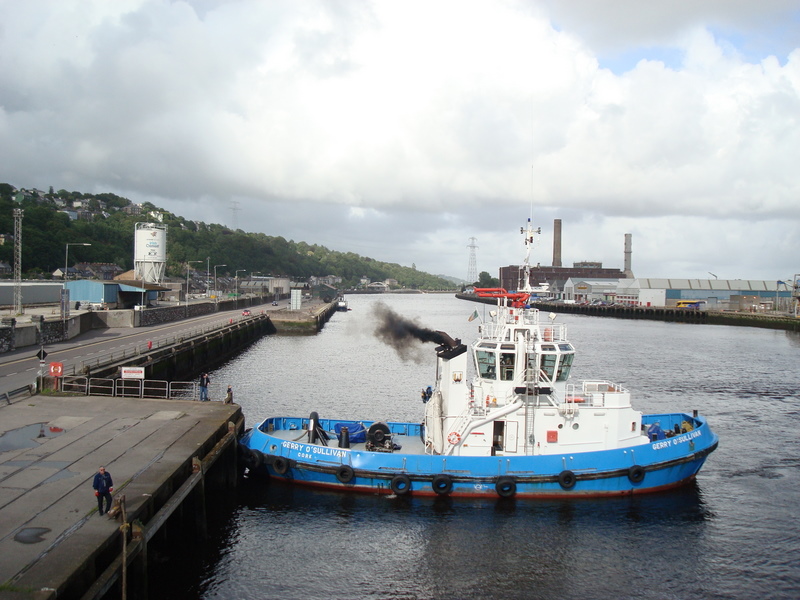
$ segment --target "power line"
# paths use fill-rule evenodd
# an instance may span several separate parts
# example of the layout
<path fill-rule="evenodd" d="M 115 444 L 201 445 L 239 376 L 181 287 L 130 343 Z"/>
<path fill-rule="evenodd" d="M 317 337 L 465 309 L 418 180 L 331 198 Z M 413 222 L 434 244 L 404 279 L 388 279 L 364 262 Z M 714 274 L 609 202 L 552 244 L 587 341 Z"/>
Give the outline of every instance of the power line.
<path fill-rule="evenodd" d="M 15 315 L 22 315 L 23 313 L 21 274 L 21 264 L 22 260 L 21 256 L 22 248 L 22 219 L 24 214 L 24 210 L 18 208 L 13 210 L 14 224 L 14 293 Z"/>
<path fill-rule="evenodd" d="M 468 283 L 475 283 L 478 279 L 476 253 L 478 247 L 476 244 L 477 238 L 471 236 L 470 240 L 470 244 L 467 246 L 470 250 L 467 278 Z"/>

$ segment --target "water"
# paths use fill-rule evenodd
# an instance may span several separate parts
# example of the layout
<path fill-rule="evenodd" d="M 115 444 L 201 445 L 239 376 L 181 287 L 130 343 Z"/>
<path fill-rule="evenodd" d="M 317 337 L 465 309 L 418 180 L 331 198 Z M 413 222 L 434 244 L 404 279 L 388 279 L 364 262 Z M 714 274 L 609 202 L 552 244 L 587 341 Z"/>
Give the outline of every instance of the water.
<path fill-rule="evenodd" d="M 188 546 L 177 539 L 175 547 L 156 557 L 151 599 L 410 599 L 653 598 L 751 599 L 800 597 L 800 525 L 796 516 L 800 473 L 798 334 L 779 331 L 558 315 L 578 349 L 573 377 L 606 378 L 632 389 L 635 406 L 646 412 L 699 409 L 720 437 L 720 447 L 709 458 L 695 485 L 668 494 L 599 500 L 545 501 L 392 498 L 311 491 L 276 483 L 248 482 L 234 498 L 221 499 L 212 518 L 208 543 Z M 350 312 L 335 315 L 317 337 L 267 337 L 212 375 L 218 381 L 231 384 L 250 424 L 275 414 L 305 416 L 315 409 L 321 417 L 420 420 L 419 389 L 433 383 L 433 344 L 422 349 L 422 363 L 400 361 L 396 352 L 373 337 L 372 304 L 386 301 L 396 313 L 418 318 L 420 324 L 471 341 L 477 322 L 467 322 L 476 305 L 442 295 L 349 296 Z"/>

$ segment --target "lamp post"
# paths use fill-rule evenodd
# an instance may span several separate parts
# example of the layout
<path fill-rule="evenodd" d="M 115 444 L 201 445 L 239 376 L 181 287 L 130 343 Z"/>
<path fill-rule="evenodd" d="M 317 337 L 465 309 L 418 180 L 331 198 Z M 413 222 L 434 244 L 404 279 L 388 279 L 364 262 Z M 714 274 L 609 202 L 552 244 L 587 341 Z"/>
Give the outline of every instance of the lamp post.
<path fill-rule="evenodd" d="M 66 243 L 65 260 L 65 268 L 63 274 L 65 282 L 67 278 L 68 260 L 69 246 L 91 246 L 91 243 Z"/>
<path fill-rule="evenodd" d="M 193 261 L 187 261 L 187 267 L 186 290 L 186 310 L 188 315 L 189 292 L 189 277 L 190 265 L 196 263 L 201 263 L 201 260 L 197 260 Z"/>
<path fill-rule="evenodd" d="M 223 264 L 219 265 L 215 265 L 214 268 L 215 293 L 215 305 L 218 301 L 218 297 L 217 278 L 217 271 L 216 271 L 218 267 L 223 267 L 227 266 L 226 264 Z"/>
<path fill-rule="evenodd" d="M 210 275 L 210 257 L 207 257 L 207 262 L 206 281 L 207 285 L 206 292 L 206 298 L 208 298 L 210 294 L 209 295 Z"/>
<path fill-rule="evenodd" d="M 235 287 L 236 309 L 238 309 L 238 273 L 241 272 L 247 272 L 247 270 L 245 269 L 240 269 L 235 271 Z"/>

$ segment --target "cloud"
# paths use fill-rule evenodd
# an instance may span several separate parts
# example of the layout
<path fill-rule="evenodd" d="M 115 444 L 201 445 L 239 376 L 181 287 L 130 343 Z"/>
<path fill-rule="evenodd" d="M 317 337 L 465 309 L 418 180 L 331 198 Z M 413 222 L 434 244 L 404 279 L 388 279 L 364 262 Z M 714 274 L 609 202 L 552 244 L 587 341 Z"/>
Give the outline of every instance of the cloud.
<path fill-rule="evenodd" d="M 621 268 L 624 233 L 634 233 L 634 271 L 637 275 L 701 277 L 717 269 L 741 278 L 786 278 L 799 249 L 797 207 L 800 179 L 792 162 L 800 141 L 800 27 L 800 11 L 789 0 L 677 2 L 590 1 L 530 3 L 509 1 L 301 2 L 120 0 L 120 2 L 35 1 L 0 4 L 0 157 L 4 180 L 19 186 L 119 193 L 136 201 L 149 200 L 187 218 L 221 223 L 409 265 L 431 272 L 466 276 L 469 237 L 478 237 L 478 270 L 492 273 L 524 256 L 517 230 L 532 211 L 544 234 L 538 260 L 548 264 L 552 218 L 564 220 L 564 263 L 594 259 Z"/>

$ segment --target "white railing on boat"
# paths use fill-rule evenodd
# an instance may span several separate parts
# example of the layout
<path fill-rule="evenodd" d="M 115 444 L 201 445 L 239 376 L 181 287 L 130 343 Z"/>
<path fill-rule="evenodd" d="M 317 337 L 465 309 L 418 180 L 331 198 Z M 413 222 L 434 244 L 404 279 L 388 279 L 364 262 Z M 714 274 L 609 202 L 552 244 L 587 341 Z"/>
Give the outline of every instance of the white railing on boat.
<path fill-rule="evenodd" d="M 618 406 L 619 402 L 607 402 L 607 396 L 614 395 L 629 394 L 628 390 L 621 386 L 607 381 L 585 381 L 578 384 L 567 384 L 566 391 L 563 401 L 560 405 L 572 405 L 592 407 L 603 407 L 610 403 L 613 406 Z"/>

